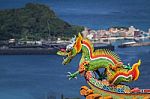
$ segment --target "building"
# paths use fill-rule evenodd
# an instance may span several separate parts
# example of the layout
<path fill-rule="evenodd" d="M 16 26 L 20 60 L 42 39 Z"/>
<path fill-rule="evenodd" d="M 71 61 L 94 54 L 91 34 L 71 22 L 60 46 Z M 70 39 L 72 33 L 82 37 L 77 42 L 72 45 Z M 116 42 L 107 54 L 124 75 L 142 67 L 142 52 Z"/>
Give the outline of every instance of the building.
<path fill-rule="evenodd" d="M 89 33 L 90 29 L 86 27 L 85 27 L 83 31 L 82 32 L 83 37 L 88 37 L 86 36 L 90 34 Z"/>
<path fill-rule="evenodd" d="M 110 37 L 111 36 L 109 32 L 110 31 L 104 30 L 98 30 L 97 33 L 97 37 L 98 39 L 103 38 Z"/>
<path fill-rule="evenodd" d="M 122 32 L 127 32 L 128 30 L 128 28 L 126 27 L 111 27 L 113 28 L 109 28 L 109 32 L 113 33 Z"/>
<path fill-rule="evenodd" d="M 140 37 L 141 36 L 141 32 L 139 30 L 135 30 L 137 31 L 134 31 L 134 37 Z"/>
<path fill-rule="evenodd" d="M 133 37 L 134 36 L 134 32 L 138 30 L 135 28 L 133 27 L 135 26 L 131 26 L 130 25 L 129 30 L 127 34 L 129 36 Z"/>
<path fill-rule="evenodd" d="M 148 33 L 150 34 L 150 29 L 149 27 Z"/>
<path fill-rule="evenodd" d="M 126 27 L 113 27 L 109 29 L 109 33 L 110 32 L 112 37 L 124 37 L 128 36 L 128 31 L 130 30 Z"/>
<path fill-rule="evenodd" d="M 14 39 L 9 39 L 9 41 L 7 42 L 11 43 L 15 43 L 17 41 Z"/>

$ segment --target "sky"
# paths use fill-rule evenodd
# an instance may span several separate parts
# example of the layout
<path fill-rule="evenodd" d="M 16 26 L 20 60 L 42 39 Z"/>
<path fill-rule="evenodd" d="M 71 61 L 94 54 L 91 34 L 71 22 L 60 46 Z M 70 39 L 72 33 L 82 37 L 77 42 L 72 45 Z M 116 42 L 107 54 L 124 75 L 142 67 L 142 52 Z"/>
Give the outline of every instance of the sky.
<path fill-rule="evenodd" d="M 47 5 L 51 7 L 56 13 L 59 16 L 63 19 L 73 24 L 85 25 L 90 26 L 90 23 L 93 27 L 94 25 L 97 26 L 102 24 L 96 22 L 97 21 L 99 21 L 106 26 L 111 24 L 114 25 L 136 25 L 136 26 L 144 29 L 145 28 L 143 27 L 148 28 L 150 27 L 150 0 L 0 0 L 0 9 L 15 8 L 19 8 L 24 6 L 25 4 L 29 2 L 46 4 Z M 102 21 L 105 20 L 107 21 Z M 85 22 L 88 21 L 90 22 Z"/>

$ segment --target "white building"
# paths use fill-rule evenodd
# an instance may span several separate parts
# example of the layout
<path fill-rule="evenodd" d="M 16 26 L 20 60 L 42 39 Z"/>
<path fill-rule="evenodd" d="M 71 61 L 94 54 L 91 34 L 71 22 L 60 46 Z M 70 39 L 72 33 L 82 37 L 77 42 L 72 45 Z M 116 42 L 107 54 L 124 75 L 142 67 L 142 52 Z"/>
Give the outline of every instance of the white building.
<path fill-rule="evenodd" d="M 87 38 L 91 40 L 92 40 L 94 35 L 93 34 L 89 34 L 88 36 L 87 34 Z"/>
<path fill-rule="evenodd" d="M 135 26 L 131 26 L 129 27 L 128 36 L 134 36 L 134 32 L 136 31 L 136 28 L 133 27 Z"/>
<path fill-rule="evenodd" d="M 149 27 L 148 33 L 150 34 L 150 29 Z"/>
<path fill-rule="evenodd" d="M 14 39 L 9 39 L 9 43 L 15 43 L 16 40 Z"/>
<path fill-rule="evenodd" d="M 86 38 L 89 33 L 89 30 L 86 26 L 82 32 L 83 37 L 85 37 Z"/>

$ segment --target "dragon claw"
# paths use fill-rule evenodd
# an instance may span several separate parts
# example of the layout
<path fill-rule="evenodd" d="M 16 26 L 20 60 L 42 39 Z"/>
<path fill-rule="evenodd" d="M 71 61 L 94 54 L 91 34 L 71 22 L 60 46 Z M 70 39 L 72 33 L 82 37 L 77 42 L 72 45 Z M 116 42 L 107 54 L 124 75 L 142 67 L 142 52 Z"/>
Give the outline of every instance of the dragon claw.
<path fill-rule="evenodd" d="M 74 78 L 77 79 L 77 77 Z"/>
<path fill-rule="evenodd" d="M 71 80 L 71 78 L 68 79 Z"/>
<path fill-rule="evenodd" d="M 70 72 L 66 72 L 70 75 L 72 73 Z"/>
<path fill-rule="evenodd" d="M 74 78 L 77 79 L 76 74 L 70 72 L 69 71 L 67 76 L 69 79 L 70 80 Z"/>
<path fill-rule="evenodd" d="M 67 75 L 68 78 L 70 75 Z"/>

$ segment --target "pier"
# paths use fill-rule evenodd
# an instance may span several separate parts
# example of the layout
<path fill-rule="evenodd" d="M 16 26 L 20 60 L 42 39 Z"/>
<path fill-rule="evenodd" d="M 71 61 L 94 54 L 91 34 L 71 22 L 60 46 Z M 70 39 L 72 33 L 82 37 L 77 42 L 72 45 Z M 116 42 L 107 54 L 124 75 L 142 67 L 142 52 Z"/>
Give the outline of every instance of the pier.
<path fill-rule="evenodd" d="M 132 42 L 130 43 L 129 41 L 128 43 L 124 43 L 118 46 L 120 48 L 130 47 L 143 46 L 150 46 L 150 42 Z"/>
<path fill-rule="evenodd" d="M 58 51 L 56 49 L 44 48 L 11 48 L 7 49 L 0 49 L 0 55 L 43 55 L 54 54 Z"/>

